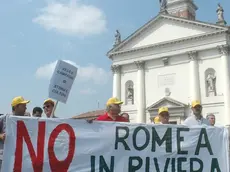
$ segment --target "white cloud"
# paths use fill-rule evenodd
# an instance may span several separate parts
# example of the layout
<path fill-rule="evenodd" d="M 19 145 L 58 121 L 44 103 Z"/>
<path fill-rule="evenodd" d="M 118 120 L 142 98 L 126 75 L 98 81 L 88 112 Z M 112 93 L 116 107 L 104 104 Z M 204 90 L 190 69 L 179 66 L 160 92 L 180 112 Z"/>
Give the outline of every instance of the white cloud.
<path fill-rule="evenodd" d="M 54 2 L 50 3 L 45 7 L 42 9 L 40 15 L 33 19 L 33 22 L 37 23 L 44 27 L 45 29 L 50 30 L 54 30 L 64 34 L 83 36 L 95 34 L 99 34 L 104 31 L 106 30 L 106 21 L 104 13 L 100 9 L 96 7 L 91 5 L 87 5 L 83 4 L 76 0 L 74 0 L 68 3 Z"/>
<path fill-rule="evenodd" d="M 87 66 L 80 66 L 75 63 L 75 62 L 68 60 L 63 60 L 65 61 L 77 67 L 78 67 L 78 71 L 77 75 L 76 80 L 83 82 L 91 81 L 95 84 L 106 84 L 110 76 L 110 72 L 108 72 L 103 69 L 92 64 L 91 64 Z M 54 70 L 57 63 L 57 61 L 50 63 L 42 66 L 37 69 L 35 75 L 37 78 L 42 79 L 50 79 L 52 75 Z"/>
<path fill-rule="evenodd" d="M 91 95 L 96 94 L 96 91 L 90 88 L 85 88 L 87 89 L 80 90 L 80 93 L 84 95 Z"/>

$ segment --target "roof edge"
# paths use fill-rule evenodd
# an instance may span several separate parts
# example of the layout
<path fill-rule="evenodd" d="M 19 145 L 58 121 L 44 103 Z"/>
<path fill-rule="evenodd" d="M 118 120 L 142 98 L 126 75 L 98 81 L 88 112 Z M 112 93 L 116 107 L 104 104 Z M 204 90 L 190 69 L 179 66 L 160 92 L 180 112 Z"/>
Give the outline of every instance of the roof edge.
<path fill-rule="evenodd" d="M 171 15 L 162 14 L 158 14 L 158 15 L 150 20 L 145 24 L 130 35 L 121 42 L 118 46 L 114 47 L 107 52 L 106 55 L 109 59 L 112 53 L 120 49 L 129 42 L 140 34 L 150 26 L 157 21 L 162 18 L 168 19 L 171 20 L 183 22 L 191 24 L 195 24 L 199 26 L 212 28 L 219 29 L 223 31 L 229 31 L 229 26 L 224 26 L 211 23 L 203 22 L 204 21 L 193 20 L 185 19 L 187 18 L 178 17 Z M 208 34 L 207 32 L 206 34 Z"/>

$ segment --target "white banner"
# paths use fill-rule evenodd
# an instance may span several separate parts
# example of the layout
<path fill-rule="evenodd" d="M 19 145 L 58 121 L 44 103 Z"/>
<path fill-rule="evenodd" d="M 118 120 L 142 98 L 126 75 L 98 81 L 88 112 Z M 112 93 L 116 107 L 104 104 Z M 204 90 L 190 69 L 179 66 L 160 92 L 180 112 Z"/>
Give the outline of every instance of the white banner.
<path fill-rule="evenodd" d="M 133 172 L 229 172 L 228 143 L 228 130 L 223 127 L 189 128 L 179 125 L 152 125 L 123 123 L 101 122 L 93 122 L 91 125 L 84 120 L 64 119 L 39 119 L 26 117 L 22 118 L 12 116 L 7 119 L 6 138 L 4 150 L 3 172 L 43 172 Z"/>
<path fill-rule="evenodd" d="M 67 100 L 71 89 L 74 81 L 76 77 L 78 69 L 74 66 L 64 61 L 60 60 L 57 63 L 51 79 L 50 81 L 49 90 L 49 98 L 52 98 L 63 103 L 66 103 Z"/>

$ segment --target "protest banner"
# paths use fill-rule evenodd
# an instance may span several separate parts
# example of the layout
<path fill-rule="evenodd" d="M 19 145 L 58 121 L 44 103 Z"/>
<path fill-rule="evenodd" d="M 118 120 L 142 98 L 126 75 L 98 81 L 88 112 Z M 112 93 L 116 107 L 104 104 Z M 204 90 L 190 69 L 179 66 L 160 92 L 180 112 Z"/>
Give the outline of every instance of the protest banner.
<path fill-rule="evenodd" d="M 38 119 L 26 117 L 18 117 L 12 116 L 7 119 L 7 133 L 4 150 L 3 171 L 12 172 L 21 172 L 28 171 L 40 172 L 44 171 L 59 172 L 118 172 L 183 172 L 229 172 L 228 144 L 228 130 L 223 127 L 190 128 L 180 125 L 154 125 L 106 122 L 93 122 L 91 125 L 84 120 L 62 119 Z"/>
<path fill-rule="evenodd" d="M 71 89 L 74 81 L 77 74 L 77 70 L 79 70 L 74 66 L 64 61 L 60 60 L 57 63 L 51 79 L 50 81 L 49 90 L 49 97 L 54 99 L 63 103 L 66 103 L 67 100 Z"/>

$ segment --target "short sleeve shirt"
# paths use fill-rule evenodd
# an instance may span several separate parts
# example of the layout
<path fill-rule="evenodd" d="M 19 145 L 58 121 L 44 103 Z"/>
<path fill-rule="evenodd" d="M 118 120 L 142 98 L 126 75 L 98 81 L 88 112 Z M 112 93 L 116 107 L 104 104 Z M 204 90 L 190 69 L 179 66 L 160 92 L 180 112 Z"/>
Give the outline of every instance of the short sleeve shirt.
<path fill-rule="evenodd" d="M 96 120 L 99 121 L 110 121 L 123 122 L 127 122 L 129 121 L 125 118 L 121 116 L 117 116 L 115 120 L 113 120 L 109 115 L 108 117 L 108 113 L 106 113 L 104 114 L 99 116 Z"/>

